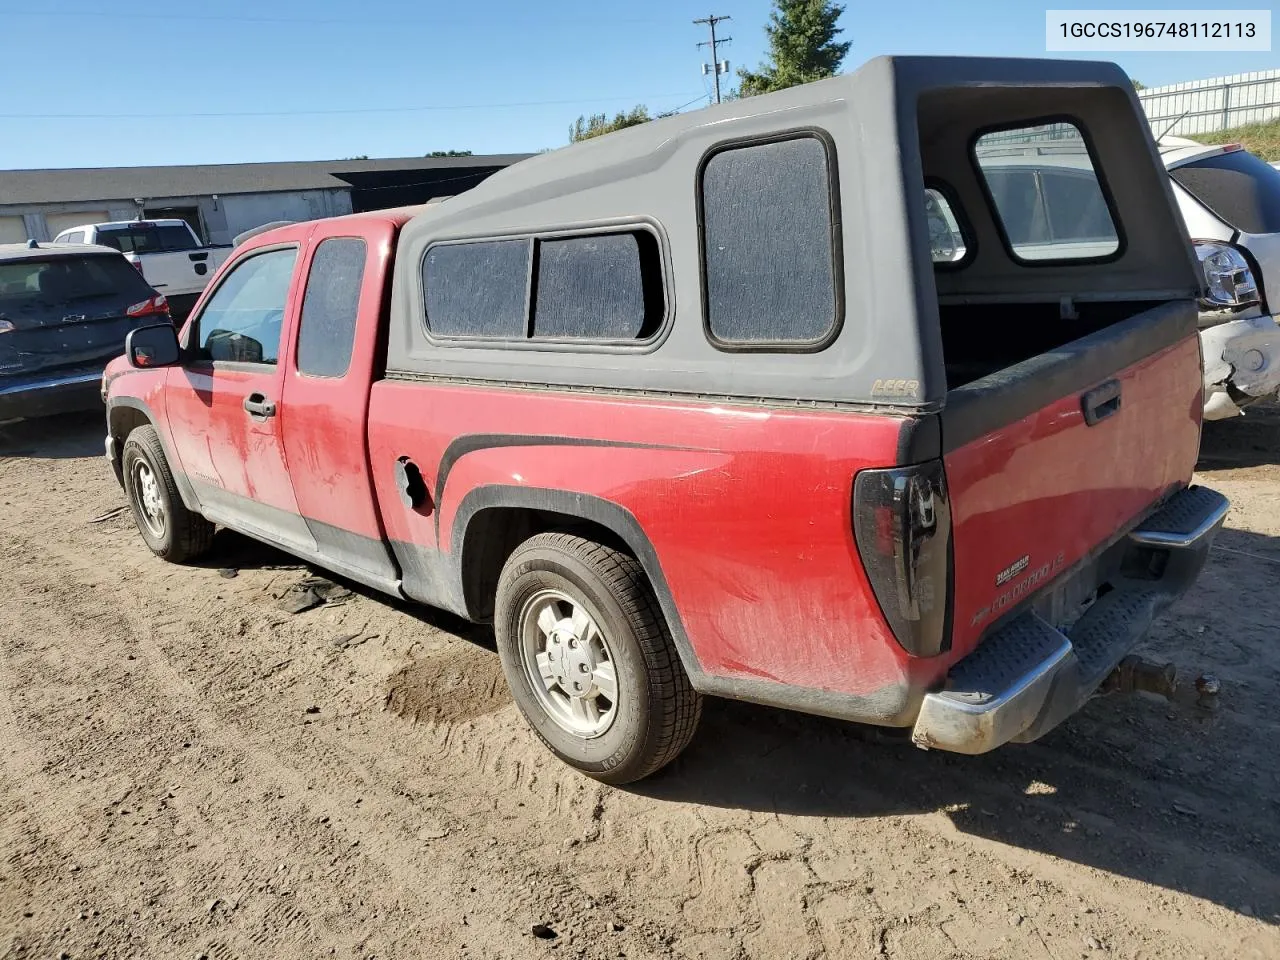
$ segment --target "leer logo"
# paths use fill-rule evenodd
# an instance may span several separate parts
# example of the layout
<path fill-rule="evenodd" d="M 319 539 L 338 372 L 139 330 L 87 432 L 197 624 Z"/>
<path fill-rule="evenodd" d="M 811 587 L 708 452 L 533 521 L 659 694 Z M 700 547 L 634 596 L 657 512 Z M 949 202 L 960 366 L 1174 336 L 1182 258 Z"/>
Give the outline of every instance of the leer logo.
<path fill-rule="evenodd" d="M 914 379 L 875 379 L 871 391 L 872 397 L 917 397 L 919 390 L 919 381 Z"/>

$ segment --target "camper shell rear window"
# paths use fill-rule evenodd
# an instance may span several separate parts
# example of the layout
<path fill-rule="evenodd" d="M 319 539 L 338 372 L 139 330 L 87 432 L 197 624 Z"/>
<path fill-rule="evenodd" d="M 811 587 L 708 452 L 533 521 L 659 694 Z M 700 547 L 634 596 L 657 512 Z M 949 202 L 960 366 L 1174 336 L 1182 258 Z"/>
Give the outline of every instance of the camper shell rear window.
<path fill-rule="evenodd" d="M 1120 251 L 1120 236 L 1091 151 L 1078 125 L 1068 121 L 1047 123 L 999 129 L 978 134 L 973 143 L 973 156 L 1010 253 L 1022 262 L 1041 262 L 1106 259 Z"/>

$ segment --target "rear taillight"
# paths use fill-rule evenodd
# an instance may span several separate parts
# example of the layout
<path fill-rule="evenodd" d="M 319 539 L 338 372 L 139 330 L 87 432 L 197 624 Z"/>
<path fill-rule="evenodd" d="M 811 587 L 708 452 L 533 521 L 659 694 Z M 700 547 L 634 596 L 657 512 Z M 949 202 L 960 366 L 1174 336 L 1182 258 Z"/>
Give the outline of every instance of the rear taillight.
<path fill-rule="evenodd" d="M 900 645 L 910 654 L 924 658 L 949 650 L 952 572 L 951 519 L 943 462 L 932 462 L 901 468 L 864 470 L 856 475 L 853 497 L 853 524 L 859 553 L 882 612 Z"/>
<path fill-rule="evenodd" d="M 131 259 L 127 258 L 137 271 L 140 274 L 144 274 L 143 265 L 141 259 L 136 257 Z"/>
<path fill-rule="evenodd" d="M 169 310 L 166 297 L 162 295 L 157 296 L 130 306 L 125 309 L 128 317 L 141 317 L 157 315 L 169 316 Z"/>
<path fill-rule="evenodd" d="M 1206 285 L 1206 296 L 1202 301 L 1203 305 L 1210 308 L 1238 308 L 1260 303 L 1259 285 L 1251 266 L 1243 251 L 1229 243 L 1210 240 L 1194 240 L 1193 245 L 1202 268 Z"/>

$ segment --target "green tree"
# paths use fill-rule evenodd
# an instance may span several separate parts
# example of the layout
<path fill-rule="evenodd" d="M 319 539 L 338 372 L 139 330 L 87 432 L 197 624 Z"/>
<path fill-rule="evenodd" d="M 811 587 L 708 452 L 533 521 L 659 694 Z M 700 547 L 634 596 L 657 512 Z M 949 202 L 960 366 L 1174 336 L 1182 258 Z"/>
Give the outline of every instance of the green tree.
<path fill-rule="evenodd" d="M 605 114 L 596 114 L 589 117 L 581 116 L 570 126 L 569 132 L 571 144 L 629 127 L 640 125 L 652 119 L 645 105 L 637 105 L 629 111 L 617 113 L 611 121 Z"/>
<path fill-rule="evenodd" d="M 1147 89 L 1145 84 L 1140 81 L 1136 79 L 1131 78 L 1132 85 L 1136 91 L 1140 92 Z"/>
<path fill-rule="evenodd" d="M 739 96 L 749 96 L 771 92 L 835 75 L 852 44 L 848 42 L 837 42 L 836 37 L 843 32 L 836 24 L 845 7 L 831 0 L 775 0 L 775 8 L 766 29 L 770 50 L 768 60 L 755 71 L 740 69 L 738 73 L 740 81 Z"/>

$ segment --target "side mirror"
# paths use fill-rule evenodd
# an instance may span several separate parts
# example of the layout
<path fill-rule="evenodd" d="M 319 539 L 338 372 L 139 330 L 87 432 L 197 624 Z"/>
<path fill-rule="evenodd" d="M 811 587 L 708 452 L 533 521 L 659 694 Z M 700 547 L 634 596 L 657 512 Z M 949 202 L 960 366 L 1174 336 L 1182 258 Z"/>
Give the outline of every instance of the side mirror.
<path fill-rule="evenodd" d="M 136 369 L 150 369 L 174 365 L 180 362 L 181 352 L 176 332 L 172 324 L 167 322 L 136 328 L 127 335 L 125 343 L 125 351 L 129 364 Z"/>

